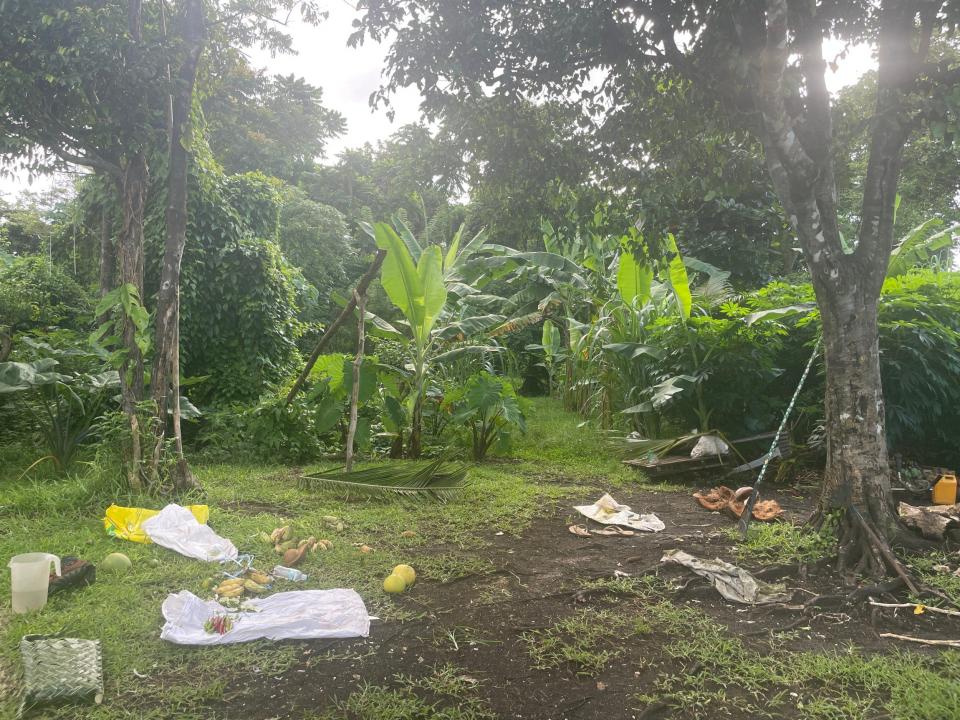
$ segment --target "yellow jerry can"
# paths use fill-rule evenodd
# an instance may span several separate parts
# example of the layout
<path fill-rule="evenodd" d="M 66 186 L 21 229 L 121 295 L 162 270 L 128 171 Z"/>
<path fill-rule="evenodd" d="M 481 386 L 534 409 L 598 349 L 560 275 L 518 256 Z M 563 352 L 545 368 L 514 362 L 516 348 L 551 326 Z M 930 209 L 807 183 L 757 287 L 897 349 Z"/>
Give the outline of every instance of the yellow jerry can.
<path fill-rule="evenodd" d="M 957 503 L 957 496 L 958 488 L 956 475 L 952 473 L 943 473 L 934 484 L 932 491 L 932 502 L 936 505 L 953 505 Z"/>

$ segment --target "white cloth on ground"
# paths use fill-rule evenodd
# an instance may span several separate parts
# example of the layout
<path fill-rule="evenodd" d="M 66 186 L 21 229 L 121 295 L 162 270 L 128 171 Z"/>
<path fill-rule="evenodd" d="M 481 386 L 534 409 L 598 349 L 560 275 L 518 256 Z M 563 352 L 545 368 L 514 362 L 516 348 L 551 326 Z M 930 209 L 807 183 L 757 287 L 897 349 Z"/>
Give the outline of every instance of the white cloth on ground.
<path fill-rule="evenodd" d="M 609 494 L 605 494 L 592 505 L 578 506 L 573 507 L 583 515 L 602 524 L 620 525 L 637 530 L 647 532 L 660 532 L 665 528 L 665 524 L 654 514 L 640 514 L 633 512 L 629 506 L 619 504 Z"/>
<path fill-rule="evenodd" d="M 263 638 L 273 640 L 367 637 L 369 633 L 370 619 L 362 598 L 352 589 L 331 589 L 282 592 L 267 597 L 244 600 L 240 610 L 227 609 L 215 600 L 204 601 L 187 590 L 169 595 L 162 604 L 162 613 L 166 621 L 161 632 L 161 639 L 180 645 L 217 645 L 244 642 Z M 230 630 L 222 635 L 205 631 L 204 625 L 212 616 L 228 614 L 233 622 Z"/>
<path fill-rule="evenodd" d="M 220 537 L 208 525 L 200 524 L 188 509 L 176 504 L 169 504 L 156 515 L 144 521 L 142 527 L 152 541 L 158 545 L 171 549 L 185 556 L 208 562 L 219 562 L 236 559 L 239 551 L 230 540 Z"/>

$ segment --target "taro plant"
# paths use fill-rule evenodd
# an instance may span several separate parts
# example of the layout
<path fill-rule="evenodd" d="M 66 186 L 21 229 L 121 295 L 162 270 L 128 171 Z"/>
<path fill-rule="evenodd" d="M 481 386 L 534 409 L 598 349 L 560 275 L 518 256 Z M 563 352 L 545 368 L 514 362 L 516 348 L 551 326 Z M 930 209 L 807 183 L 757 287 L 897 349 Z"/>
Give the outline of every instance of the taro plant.
<path fill-rule="evenodd" d="M 525 420 L 520 401 L 511 383 L 506 379 L 497 377 L 486 371 L 481 371 L 468 379 L 465 385 L 448 395 L 444 403 L 451 409 L 452 422 L 465 426 L 470 437 L 473 460 L 482 461 L 493 446 L 505 447 L 509 442 L 513 431 L 517 429 L 524 433 L 526 429 Z"/>
<path fill-rule="evenodd" d="M 0 396 L 16 393 L 30 393 L 34 402 L 25 405 L 34 416 L 47 447 L 48 454 L 40 458 L 31 467 L 47 459 L 61 472 L 68 470 L 74 462 L 81 447 L 95 435 L 97 421 L 106 412 L 119 385 L 119 378 L 116 371 L 65 374 L 57 371 L 58 361 L 50 357 L 28 362 L 0 362 Z"/>

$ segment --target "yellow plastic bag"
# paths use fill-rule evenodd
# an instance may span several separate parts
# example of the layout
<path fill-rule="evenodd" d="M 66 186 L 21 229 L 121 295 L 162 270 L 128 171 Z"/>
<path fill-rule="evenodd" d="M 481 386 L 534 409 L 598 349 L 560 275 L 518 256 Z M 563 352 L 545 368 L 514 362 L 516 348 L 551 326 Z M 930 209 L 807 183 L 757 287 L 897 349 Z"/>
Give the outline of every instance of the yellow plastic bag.
<path fill-rule="evenodd" d="M 104 527 L 108 534 L 115 537 L 141 543 L 148 544 L 152 542 L 142 527 L 142 523 L 149 518 L 159 513 L 159 510 L 140 508 L 121 507 L 114 504 L 107 508 L 104 519 Z M 205 505 L 192 505 L 187 507 L 200 524 L 206 524 L 209 517 L 209 507 Z"/>

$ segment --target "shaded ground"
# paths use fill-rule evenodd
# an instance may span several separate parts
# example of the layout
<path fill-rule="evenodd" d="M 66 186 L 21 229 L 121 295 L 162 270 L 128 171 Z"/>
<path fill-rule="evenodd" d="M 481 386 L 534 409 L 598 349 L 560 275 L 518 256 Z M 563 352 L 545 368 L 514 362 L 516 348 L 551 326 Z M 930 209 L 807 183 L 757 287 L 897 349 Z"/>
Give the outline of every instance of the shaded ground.
<path fill-rule="evenodd" d="M 326 714 L 355 717 L 420 717 L 425 708 L 403 707 L 412 687 L 422 703 L 449 707 L 452 717 L 587 718 L 713 717 L 707 707 L 672 706 L 684 698 L 650 702 L 644 695 L 660 696 L 664 678 L 679 674 L 702 675 L 709 688 L 710 667 L 705 662 L 679 660 L 663 646 L 678 639 L 654 626 L 637 633 L 636 620 L 644 618 L 644 607 L 667 605 L 689 607 L 730 636 L 739 636 L 747 650 L 766 654 L 774 648 L 821 653 L 888 650 L 897 642 L 879 638 L 879 632 L 960 638 L 960 627 L 928 614 L 918 617 L 907 611 L 871 615 L 859 607 L 832 607 L 803 612 L 782 608 L 749 608 L 728 603 L 683 568 L 657 565 L 664 550 L 679 547 L 704 558 L 719 556 L 734 561 L 735 546 L 728 531 L 733 522 L 725 515 L 704 511 L 685 493 L 618 493 L 617 499 L 641 511 L 655 511 L 668 526 L 664 532 L 628 538 L 579 538 L 565 531 L 576 515 L 565 502 L 554 504 L 518 538 L 506 528 L 491 527 L 483 539 L 491 543 L 478 555 L 491 562 L 491 571 L 441 582 L 422 582 L 396 601 L 417 618 L 402 622 L 375 622 L 367 640 L 299 643 L 300 658 L 286 672 L 233 678 L 226 683 L 223 700 L 209 704 L 210 716 L 255 718 L 304 717 Z M 798 603 L 815 595 L 839 592 L 830 570 L 812 570 L 801 579 L 795 572 L 784 577 Z M 713 704 L 726 717 L 756 717 L 755 698 L 727 687 L 725 701 Z M 766 694 L 787 693 L 786 708 L 813 698 L 818 688 L 771 687 Z M 792 518 L 806 511 L 806 500 L 788 493 L 776 496 Z M 580 635 L 593 642 L 590 651 L 613 653 L 607 658 L 578 657 Z M 536 657 L 543 644 L 562 655 L 553 662 Z M 655 571 L 651 580 L 613 579 L 616 572 L 637 577 Z M 879 693 L 863 703 L 867 707 L 884 703 Z M 596 631 L 592 624 L 616 626 L 610 632 Z M 575 618 L 554 635 L 555 624 Z M 870 695 L 870 688 L 850 688 Z"/>

